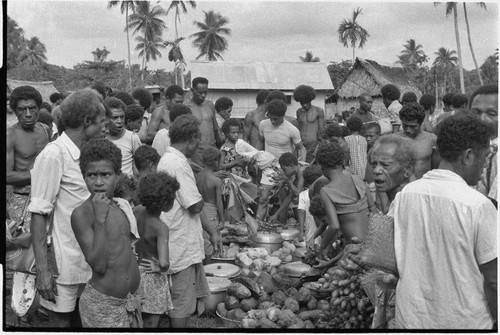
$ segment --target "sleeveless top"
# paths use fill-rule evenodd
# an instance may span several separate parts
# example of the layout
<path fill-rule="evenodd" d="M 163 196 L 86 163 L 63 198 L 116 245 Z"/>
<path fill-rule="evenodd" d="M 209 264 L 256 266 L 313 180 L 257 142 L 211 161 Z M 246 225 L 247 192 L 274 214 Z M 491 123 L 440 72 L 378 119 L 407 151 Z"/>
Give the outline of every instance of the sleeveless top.
<path fill-rule="evenodd" d="M 356 175 L 351 174 L 352 180 L 359 195 L 359 200 L 351 196 L 346 194 L 330 185 L 329 184 L 322 187 L 322 190 L 324 190 L 334 205 L 337 212 L 337 214 L 347 214 L 358 213 L 364 210 L 368 209 L 368 205 L 366 193 L 366 187 L 364 182 Z"/>

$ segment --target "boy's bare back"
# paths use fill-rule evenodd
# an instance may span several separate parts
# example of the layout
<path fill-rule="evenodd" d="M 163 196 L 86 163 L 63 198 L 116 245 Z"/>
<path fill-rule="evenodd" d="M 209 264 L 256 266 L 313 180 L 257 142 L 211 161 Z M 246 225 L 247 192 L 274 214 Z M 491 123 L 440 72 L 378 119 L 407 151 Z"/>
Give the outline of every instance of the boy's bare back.
<path fill-rule="evenodd" d="M 205 170 L 203 170 L 196 175 L 196 183 L 199 191 L 203 198 L 204 202 L 209 203 L 216 205 L 217 203 L 217 189 L 220 189 L 222 183 L 220 179 L 213 174 L 213 172 Z"/>
<path fill-rule="evenodd" d="M 154 258 L 159 260 L 158 249 L 158 243 L 163 243 L 168 244 L 168 233 L 169 231 L 167 225 L 157 217 L 149 214 L 145 207 L 141 205 L 134 208 L 134 214 L 137 220 L 138 230 L 140 237 L 138 252 L 140 261 L 147 259 L 151 260 Z"/>

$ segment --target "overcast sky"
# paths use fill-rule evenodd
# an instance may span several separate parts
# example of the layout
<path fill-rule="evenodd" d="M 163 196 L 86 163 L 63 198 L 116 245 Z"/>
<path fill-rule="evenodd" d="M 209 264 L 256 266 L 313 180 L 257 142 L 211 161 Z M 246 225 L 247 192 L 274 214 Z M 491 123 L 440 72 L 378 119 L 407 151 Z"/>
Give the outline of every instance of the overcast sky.
<path fill-rule="evenodd" d="M 430 58 L 430 66 L 435 57 L 434 53 L 441 47 L 456 50 L 453 16 L 445 17 L 445 4 L 435 7 L 433 2 L 371 2 L 296 1 L 292 2 L 276 1 L 197 1 L 196 9 L 188 8 L 188 14 L 182 16 L 178 35 L 187 37 L 197 31 L 193 25 L 193 21 L 204 21 L 204 11 L 213 10 L 228 18 L 232 34 L 228 39 L 229 49 L 222 55 L 226 61 L 251 61 L 298 62 L 308 49 L 324 63 L 352 58 L 352 49 L 343 47 L 338 40 L 337 29 L 342 19 L 352 17 L 352 11 L 359 6 L 363 11 L 358 18 L 359 24 L 371 34 L 363 49 L 356 49 L 356 56 L 384 63 L 394 63 L 407 40 L 414 38 Z M 107 9 L 107 1 L 38 1 L 8 0 L 8 15 L 24 29 L 26 38 L 37 36 L 46 45 L 48 62 L 70 68 L 85 60 L 92 60 L 92 51 L 105 46 L 110 52 L 107 60 L 127 60 L 127 48 L 124 17 L 118 8 Z M 473 45 L 479 65 L 498 48 L 498 3 L 486 1 L 487 11 L 472 3 L 467 5 Z M 468 43 L 463 8 L 459 5 L 459 26 L 464 68 L 473 70 L 474 66 Z M 188 38 L 180 44 L 188 64 L 200 54 L 192 45 L 192 40 Z M 162 58 L 147 65 L 149 69 L 173 70 L 173 64 L 168 61 L 166 49 Z M 163 33 L 163 40 L 173 40 L 175 32 L 172 15 L 164 18 L 169 29 Z M 132 63 L 142 64 L 137 51 L 133 51 Z M 165 10 L 171 1 L 160 1 Z M 132 51 L 136 43 L 133 36 L 130 44 Z"/>

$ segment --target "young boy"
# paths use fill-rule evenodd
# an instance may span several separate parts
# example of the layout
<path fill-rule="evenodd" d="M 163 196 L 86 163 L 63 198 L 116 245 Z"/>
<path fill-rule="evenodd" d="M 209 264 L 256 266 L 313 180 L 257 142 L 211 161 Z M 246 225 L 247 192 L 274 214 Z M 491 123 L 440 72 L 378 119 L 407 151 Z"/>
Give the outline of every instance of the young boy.
<path fill-rule="evenodd" d="M 104 102 L 106 106 L 110 111 L 109 123 L 108 128 L 109 132 L 106 138 L 118 147 L 122 153 L 122 172 L 131 177 L 137 174 L 135 166 L 133 163 L 133 155 L 136 149 L 141 146 L 141 142 L 137 134 L 125 128 L 125 115 L 126 105 L 120 100 L 113 97 L 105 98 Z"/>
<path fill-rule="evenodd" d="M 84 179 L 91 196 L 81 205 L 74 210 L 71 216 L 71 226 L 85 259 L 92 269 L 92 276 L 88 282 L 80 298 L 79 307 L 80 315 L 83 327 L 102 328 L 126 328 L 131 327 L 127 310 L 133 310 L 132 305 L 133 295 L 139 287 L 140 276 L 139 268 L 131 246 L 131 233 L 138 237 L 136 221 L 131 208 L 126 200 L 112 197 L 120 172 L 122 159 L 120 149 L 106 139 L 93 139 L 83 147 L 80 157 L 80 168 Z"/>
<path fill-rule="evenodd" d="M 297 216 L 300 228 L 299 241 L 304 240 L 304 234 L 306 243 L 314 233 L 316 229 L 316 225 L 313 216 L 309 212 L 310 203 L 309 192 L 308 187 L 313 184 L 316 180 L 322 176 L 322 172 L 321 168 L 317 165 L 312 165 L 305 168 L 303 174 L 304 182 L 304 186 L 305 190 L 301 191 L 299 195 L 298 207 Z"/>
<path fill-rule="evenodd" d="M 219 147 L 225 142 L 227 138 L 222 129 L 224 121 L 228 120 L 231 116 L 232 109 L 233 105 L 233 101 L 227 97 L 222 97 L 217 99 L 215 103 L 215 107 L 216 113 L 215 118 L 217 125 L 217 132 L 218 136 L 216 145 Z"/>
<path fill-rule="evenodd" d="M 127 200 L 130 204 L 133 209 L 135 206 L 135 202 L 134 200 L 136 192 L 136 182 L 130 177 L 122 173 L 119 175 L 118 179 L 113 196 L 119 198 Z"/>
<path fill-rule="evenodd" d="M 219 170 L 220 162 L 220 151 L 212 147 L 208 147 L 203 152 L 202 157 L 204 165 L 203 170 L 196 175 L 196 184 L 204 202 L 203 210 L 212 226 L 221 230 L 224 225 L 223 219 L 224 215 L 222 197 L 222 181 L 213 174 Z M 205 245 L 205 263 L 210 263 L 214 249 L 210 241 L 209 235 L 203 230 L 203 234 Z"/>
<path fill-rule="evenodd" d="M 362 136 L 360 134 L 363 124 L 359 118 L 353 117 L 348 119 L 346 123 L 351 135 L 345 136 L 345 141 L 347 142 L 349 149 L 350 162 L 351 172 L 356 175 L 358 175 L 363 181 L 365 176 L 367 161 L 367 143 L 366 139 Z"/>
<path fill-rule="evenodd" d="M 145 328 L 157 328 L 162 315 L 173 309 L 172 300 L 170 294 L 168 279 L 166 272 L 169 268 L 169 228 L 159 217 L 162 211 L 167 212 L 172 208 L 176 192 L 179 188 L 179 184 L 176 179 L 163 172 L 148 174 L 142 180 L 139 186 L 138 194 L 142 204 L 134 209 L 134 214 L 137 220 L 138 231 L 141 239 L 138 244 L 141 280 L 138 293 L 142 301 L 142 316 Z"/>
<path fill-rule="evenodd" d="M 132 104 L 134 105 L 130 105 L 126 106 L 125 113 L 125 125 L 126 129 L 135 133 L 138 133 L 142 125 L 142 121 L 144 116 L 144 110 L 141 106 L 137 104 Z"/>
<path fill-rule="evenodd" d="M 138 175 L 136 179 L 137 185 L 141 185 L 140 184 L 143 178 L 151 174 L 156 172 L 158 164 L 161 158 L 157 151 L 149 145 L 141 145 L 135 152 L 133 156 L 134 162 L 138 172 Z M 137 192 L 135 192 L 133 197 L 135 205 L 140 205 L 141 203 L 140 199 Z"/>

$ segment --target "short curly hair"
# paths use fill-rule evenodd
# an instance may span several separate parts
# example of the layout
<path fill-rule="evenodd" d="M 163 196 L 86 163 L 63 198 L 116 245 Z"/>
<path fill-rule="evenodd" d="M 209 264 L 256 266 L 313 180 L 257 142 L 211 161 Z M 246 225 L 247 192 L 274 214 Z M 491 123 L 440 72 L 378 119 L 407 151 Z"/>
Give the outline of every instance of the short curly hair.
<path fill-rule="evenodd" d="M 498 95 L 498 85 L 492 84 L 488 84 L 490 85 L 484 85 L 480 87 L 475 91 L 473 93 L 470 97 L 468 105 L 469 110 L 471 106 L 474 99 L 477 95 L 494 95 L 494 94 Z"/>
<path fill-rule="evenodd" d="M 176 84 L 172 85 L 171 85 L 166 89 L 165 93 L 165 97 L 169 99 L 170 99 L 174 98 L 176 94 L 179 95 L 184 96 L 185 93 L 183 89 L 178 85 L 174 85 Z"/>
<path fill-rule="evenodd" d="M 310 201 L 309 212 L 312 216 L 319 218 L 326 216 L 326 212 L 323 205 L 321 198 L 319 194 L 315 194 Z"/>
<path fill-rule="evenodd" d="M 106 112 L 101 96 L 94 92 L 96 90 L 88 89 L 82 89 L 71 94 L 65 99 L 63 101 L 60 106 L 61 114 L 61 120 L 65 128 L 75 129 L 79 127 L 83 124 L 85 117 L 88 117 L 91 121 L 95 120 L 97 116 Z"/>
<path fill-rule="evenodd" d="M 422 124 L 424 120 L 425 116 L 425 112 L 423 107 L 420 104 L 416 103 L 408 103 L 402 107 L 399 113 L 400 118 L 403 122 L 403 120 L 413 122 L 411 121 L 416 121 L 420 124 Z"/>
<path fill-rule="evenodd" d="M 388 144 L 392 144 L 396 145 L 396 151 L 394 155 L 394 159 L 402 166 L 409 167 L 413 170 L 415 165 L 416 159 L 415 153 L 412 145 L 412 141 L 408 137 L 402 136 L 398 134 L 386 134 L 379 137 L 375 142 L 370 153 L 370 154 L 374 152 L 381 145 Z M 368 158 L 369 161 L 371 161 L 371 154 Z"/>
<path fill-rule="evenodd" d="M 126 92 L 122 91 L 117 91 L 119 92 L 113 93 L 113 97 L 114 97 L 121 100 L 125 105 L 129 105 L 136 104 L 136 102 L 133 97 L 133 96 Z"/>
<path fill-rule="evenodd" d="M 209 166 L 216 162 L 220 160 L 221 152 L 217 149 L 213 147 L 208 147 L 203 150 L 202 156 L 202 160 L 205 165 Z"/>
<path fill-rule="evenodd" d="M 286 103 L 281 100 L 275 99 L 274 99 L 267 104 L 265 109 L 267 114 L 270 115 L 277 117 L 281 117 L 285 116 L 287 108 L 287 107 Z"/>
<path fill-rule="evenodd" d="M 113 196 L 115 197 L 124 198 L 126 194 L 127 190 L 132 191 L 132 192 L 136 190 L 136 183 L 134 179 L 123 173 L 121 173 L 116 184 Z"/>
<path fill-rule="evenodd" d="M 230 131 L 230 127 L 238 127 L 241 131 L 241 124 L 239 120 L 235 118 L 230 118 L 226 120 L 222 123 L 221 130 L 227 137 Z"/>
<path fill-rule="evenodd" d="M 407 92 L 405 93 L 404 93 L 401 99 L 401 103 L 403 104 L 417 102 L 417 97 L 415 93 L 413 92 Z"/>
<path fill-rule="evenodd" d="M 298 161 L 297 157 L 293 154 L 289 152 L 285 152 L 280 156 L 279 160 L 278 160 L 281 167 L 286 166 L 296 166 L 298 165 Z"/>
<path fill-rule="evenodd" d="M 261 90 L 257 93 L 256 100 L 257 105 L 261 105 L 265 103 L 266 99 L 270 92 L 269 90 Z"/>
<path fill-rule="evenodd" d="M 110 141 L 106 139 L 102 138 L 94 138 L 87 142 L 83 147 L 80 154 L 80 168 L 83 175 L 84 175 L 88 164 L 92 162 L 103 161 L 107 161 L 111 163 L 113 169 L 116 174 L 121 174 L 122 157 L 121 150 L 114 144 Z"/>
<path fill-rule="evenodd" d="M 467 107 L 469 99 L 467 95 L 466 94 L 458 93 L 456 94 L 454 94 L 452 100 L 452 107 L 455 108 L 460 108 Z"/>
<path fill-rule="evenodd" d="M 468 113 L 454 115 L 443 120 L 440 126 L 437 130 L 437 147 L 441 158 L 449 162 L 456 162 L 464 150 L 471 148 L 475 151 L 481 148 L 488 147 L 490 139 L 490 128 L 486 125 L 478 118 Z"/>
<path fill-rule="evenodd" d="M 144 110 L 141 106 L 137 104 L 132 104 L 134 105 L 130 105 L 126 106 L 125 111 L 125 121 L 135 121 L 143 118 L 144 114 Z"/>
<path fill-rule="evenodd" d="M 320 166 L 318 165 L 309 165 L 304 169 L 303 173 L 304 183 L 304 187 L 308 187 L 314 183 L 318 178 L 322 176 L 322 170 Z"/>
<path fill-rule="evenodd" d="M 39 109 L 43 101 L 42 97 L 38 90 L 31 86 L 25 86 L 20 86 L 14 89 L 11 94 L 9 104 L 10 102 L 10 108 L 14 111 L 16 111 L 18 104 L 19 100 L 24 100 L 33 99 Z"/>
<path fill-rule="evenodd" d="M 436 103 L 436 99 L 434 95 L 430 94 L 423 94 L 419 101 L 420 105 L 426 110 L 430 110 Z"/>
<path fill-rule="evenodd" d="M 120 109 L 125 113 L 127 106 L 123 101 L 115 97 L 109 97 L 104 100 L 104 105 L 105 105 L 107 109 L 111 110 L 112 109 Z"/>
<path fill-rule="evenodd" d="M 293 93 L 294 100 L 295 100 L 300 103 L 308 103 L 315 99 L 316 95 L 316 93 L 313 87 L 306 85 L 298 85 L 300 86 L 296 87 Z"/>
<path fill-rule="evenodd" d="M 198 120 L 192 115 L 179 115 L 171 125 L 169 129 L 169 133 L 171 144 L 180 143 L 188 141 L 195 135 L 199 134 L 199 130 L 200 124 Z"/>
<path fill-rule="evenodd" d="M 64 97 L 61 93 L 57 92 L 54 92 L 56 93 L 52 93 L 49 97 L 49 101 L 50 99 L 51 103 L 55 103 L 59 100 L 63 100 L 64 98 Z"/>
<path fill-rule="evenodd" d="M 323 138 L 326 139 L 328 139 L 332 137 L 344 137 L 342 128 L 340 125 L 333 123 L 331 124 L 329 124 L 325 129 Z"/>
<path fill-rule="evenodd" d="M 138 188 L 138 197 L 141 203 L 146 209 L 147 211 L 156 213 L 161 211 L 166 205 L 174 201 L 176 196 L 176 192 L 180 189 L 180 185 L 176 178 L 164 172 L 157 172 L 145 176 L 141 181 Z"/>
<path fill-rule="evenodd" d="M 192 80 L 192 88 L 196 89 L 199 84 L 204 84 L 208 85 L 209 83 L 208 79 L 204 77 L 197 77 Z"/>
<path fill-rule="evenodd" d="M 318 151 L 316 156 L 316 160 L 321 167 L 326 168 L 335 168 L 339 166 L 343 166 L 344 162 L 344 152 L 340 145 L 336 142 L 324 142 L 319 145 Z"/>
<path fill-rule="evenodd" d="M 157 150 L 148 145 L 143 145 L 139 146 L 136 150 L 133 155 L 133 159 L 136 166 L 139 171 L 141 171 L 148 167 L 151 162 L 156 165 L 160 162 L 161 157 L 157 151 Z"/>
<path fill-rule="evenodd" d="M 269 93 L 265 99 L 265 104 L 267 104 L 276 99 L 284 102 L 287 103 L 287 99 L 285 94 L 282 92 L 278 90 L 274 90 L 270 92 Z"/>
<path fill-rule="evenodd" d="M 140 105 L 146 110 L 147 109 L 151 106 L 153 100 L 153 96 L 151 92 L 148 90 L 144 88 L 137 88 L 132 91 L 132 97 L 136 100 L 138 100 Z"/>
<path fill-rule="evenodd" d="M 349 117 L 347 121 L 346 120 L 346 125 L 350 132 L 357 132 L 361 131 L 363 124 L 363 123 L 359 118 L 350 116 L 352 117 Z"/>
<path fill-rule="evenodd" d="M 446 93 L 443 97 L 442 99 L 445 106 L 451 106 L 452 104 L 452 100 L 455 93 Z"/>
<path fill-rule="evenodd" d="M 383 97 L 391 101 L 397 100 L 399 99 L 401 94 L 400 91 L 395 85 L 391 84 L 385 84 L 381 89 L 381 93 Z"/>
<path fill-rule="evenodd" d="M 217 99 L 215 103 L 215 108 L 217 112 L 219 112 L 223 110 L 225 110 L 233 106 L 233 102 L 230 98 L 226 97 L 222 97 L 218 99 Z"/>
<path fill-rule="evenodd" d="M 169 119 L 172 124 L 178 116 L 179 117 L 181 115 L 192 114 L 191 108 L 186 105 L 182 104 L 174 104 L 171 108 L 169 115 Z"/>

